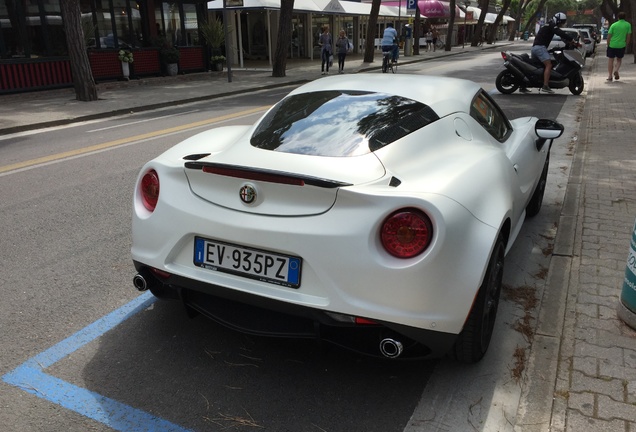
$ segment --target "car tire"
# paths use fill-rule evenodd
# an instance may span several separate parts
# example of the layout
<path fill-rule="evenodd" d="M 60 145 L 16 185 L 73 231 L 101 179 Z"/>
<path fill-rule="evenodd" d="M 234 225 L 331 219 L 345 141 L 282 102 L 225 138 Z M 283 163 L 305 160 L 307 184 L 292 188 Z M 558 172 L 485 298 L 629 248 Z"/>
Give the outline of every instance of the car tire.
<path fill-rule="evenodd" d="M 547 183 L 547 179 L 549 166 L 550 154 L 548 153 L 540 179 L 536 188 L 526 208 L 526 217 L 533 217 L 538 214 L 542 206 L 543 199 Z"/>
<path fill-rule="evenodd" d="M 486 352 L 491 340 L 494 328 L 502 285 L 504 266 L 505 244 L 501 233 L 496 241 L 484 279 L 475 299 L 472 308 L 461 332 L 458 337 L 452 350 L 453 356 L 458 362 L 468 364 L 475 363 L 482 359 Z"/>
<path fill-rule="evenodd" d="M 515 76 L 509 70 L 504 70 L 499 73 L 497 77 L 495 82 L 497 90 L 503 94 L 511 94 L 515 92 L 520 87 Z"/>
<path fill-rule="evenodd" d="M 574 95 L 579 95 L 583 92 L 584 86 L 584 80 L 582 74 L 579 72 L 577 75 L 570 80 L 569 88 L 570 92 Z"/>

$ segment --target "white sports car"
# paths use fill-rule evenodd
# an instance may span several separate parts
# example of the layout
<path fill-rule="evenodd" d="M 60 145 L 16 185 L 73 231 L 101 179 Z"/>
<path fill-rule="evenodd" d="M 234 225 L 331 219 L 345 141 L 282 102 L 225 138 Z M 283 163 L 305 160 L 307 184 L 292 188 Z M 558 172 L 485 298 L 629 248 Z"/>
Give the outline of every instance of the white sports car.
<path fill-rule="evenodd" d="M 364 353 L 391 357 L 438 357 L 448 353 L 465 363 L 480 361 L 489 346 L 498 306 L 505 255 L 516 238 L 525 217 L 539 212 L 545 188 L 552 140 L 563 134 L 563 126 L 555 121 L 527 117 L 509 121 L 488 94 L 472 81 L 430 76 L 359 74 L 318 79 L 291 92 L 252 126 L 219 127 L 187 139 L 146 164 L 140 172 L 134 194 L 132 259 L 138 272 L 133 281 L 138 290 L 150 289 L 156 297 L 180 299 L 190 309 L 235 329 L 255 334 L 321 338 Z"/>

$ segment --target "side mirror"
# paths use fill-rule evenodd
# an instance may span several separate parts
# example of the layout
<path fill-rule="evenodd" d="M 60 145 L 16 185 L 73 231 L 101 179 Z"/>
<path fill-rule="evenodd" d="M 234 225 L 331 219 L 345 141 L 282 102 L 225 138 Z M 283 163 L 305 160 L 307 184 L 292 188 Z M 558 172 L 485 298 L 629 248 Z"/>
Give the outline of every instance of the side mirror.
<path fill-rule="evenodd" d="M 563 134 L 564 130 L 564 126 L 556 121 L 547 119 L 538 119 L 535 125 L 535 132 L 539 138 L 548 139 L 555 139 L 559 137 Z"/>
<path fill-rule="evenodd" d="M 535 125 L 535 133 L 539 138 L 536 142 L 536 147 L 539 152 L 542 148 L 547 140 L 552 140 L 558 138 L 563 134 L 564 130 L 564 126 L 556 121 L 547 119 L 538 119 Z"/>

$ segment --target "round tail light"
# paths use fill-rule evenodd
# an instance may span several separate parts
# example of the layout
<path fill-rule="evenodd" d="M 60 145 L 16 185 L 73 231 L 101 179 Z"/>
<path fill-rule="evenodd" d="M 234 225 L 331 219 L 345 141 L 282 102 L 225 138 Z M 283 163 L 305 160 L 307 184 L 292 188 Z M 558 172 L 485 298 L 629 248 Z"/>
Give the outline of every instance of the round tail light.
<path fill-rule="evenodd" d="M 430 244 L 432 237 L 432 224 L 429 217 L 424 213 L 416 209 L 402 209 L 391 214 L 383 223 L 381 229 L 381 242 L 386 251 L 392 255 L 399 258 L 411 258 L 416 256 L 423 252 Z"/>
<path fill-rule="evenodd" d="M 140 193 L 144 207 L 151 212 L 155 210 L 158 200 L 160 188 L 158 175 L 155 170 L 149 170 L 142 178 L 140 184 Z"/>

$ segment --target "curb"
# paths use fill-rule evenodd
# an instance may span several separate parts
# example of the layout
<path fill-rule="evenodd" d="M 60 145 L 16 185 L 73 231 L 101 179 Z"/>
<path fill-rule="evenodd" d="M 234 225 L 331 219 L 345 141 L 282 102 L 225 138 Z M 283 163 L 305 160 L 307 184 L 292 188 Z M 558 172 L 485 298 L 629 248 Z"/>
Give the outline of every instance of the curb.
<path fill-rule="evenodd" d="M 564 198 L 561 208 L 556 236 L 545 287 L 539 308 L 537 319 L 535 337 L 531 347 L 517 417 L 516 431 L 530 432 L 565 431 L 565 422 L 569 390 L 567 360 L 572 357 L 574 324 L 575 315 L 570 317 L 579 288 L 570 276 L 578 269 L 578 259 L 575 255 L 576 234 L 578 229 L 583 169 L 588 138 L 576 142 Z M 584 108 L 577 132 L 577 137 L 585 137 L 589 114 Z M 586 66 L 587 72 L 586 82 L 590 83 L 598 56 L 598 52 Z M 587 104 L 587 96 L 591 90 L 589 83 L 585 96 Z"/>

